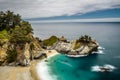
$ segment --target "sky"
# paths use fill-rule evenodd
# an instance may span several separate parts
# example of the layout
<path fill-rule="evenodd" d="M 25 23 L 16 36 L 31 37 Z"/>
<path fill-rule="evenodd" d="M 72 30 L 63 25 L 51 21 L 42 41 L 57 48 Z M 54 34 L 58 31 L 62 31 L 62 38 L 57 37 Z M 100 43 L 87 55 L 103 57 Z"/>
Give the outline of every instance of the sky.
<path fill-rule="evenodd" d="M 105 18 L 113 19 L 117 18 L 118 21 L 120 21 L 120 0 L 0 0 L 0 11 L 5 11 L 10 10 L 21 15 L 23 19 L 36 20 L 57 20 L 74 19 L 93 19 L 100 18 L 108 20 Z"/>

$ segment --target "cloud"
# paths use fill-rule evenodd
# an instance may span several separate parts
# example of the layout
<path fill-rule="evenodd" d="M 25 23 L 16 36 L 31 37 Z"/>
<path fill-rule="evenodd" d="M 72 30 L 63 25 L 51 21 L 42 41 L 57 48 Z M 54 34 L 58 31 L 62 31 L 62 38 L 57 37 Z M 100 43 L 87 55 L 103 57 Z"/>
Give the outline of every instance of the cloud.
<path fill-rule="evenodd" d="M 13 1 L 9 0 L 0 0 L 0 11 L 12 10 L 13 11 L 16 13 L 19 13 L 24 18 L 36 18 L 41 17 L 39 18 L 45 17 L 62 16 L 64 15 L 69 16 L 77 14 L 83 14 L 94 11 L 99 10 L 107 9 L 120 8 L 120 0 L 11 0 Z"/>

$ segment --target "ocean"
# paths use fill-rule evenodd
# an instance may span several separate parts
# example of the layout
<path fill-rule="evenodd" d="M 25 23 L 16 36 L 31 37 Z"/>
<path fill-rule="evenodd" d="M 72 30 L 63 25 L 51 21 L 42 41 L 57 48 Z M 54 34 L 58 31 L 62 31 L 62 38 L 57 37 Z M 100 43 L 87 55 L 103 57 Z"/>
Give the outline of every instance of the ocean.
<path fill-rule="evenodd" d="M 40 73 L 40 78 L 43 80 L 120 80 L 120 23 L 116 23 L 108 22 L 109 23 L 104 22 L 90 23 L 84 23 L 74 22 L 70 23 L 69 22 L 65 23 L 32 23 L 33 28 L 34 30 L 34 34 L 35 36 L 41 38 L 39 39 L 44 39 L 50 37 L 51 35 L 62 36 L 66 37 L 68 40 L 72 40 L 77 39 L 82 35 L 86 35 L 85 34 L 92 36 L 92 38 L 96 39 L 100 46 L 100 48 L 98 52 L 96 52 L 97 54 L 98 55 L 94 54 L 89 56 L 76 58 L 70 58 L 64 55 L 60 54 L 54 56 L 50 58 L 49 58 L 48 62 L 39 62 L 41 63 L 37 66 L 38 70 L 39 75 Z M 106 66 L 104 65 L 110 66 L 114 69 L 113 70 L 109 72 L 100 72 L 97 67 L 100 66 Z"/>

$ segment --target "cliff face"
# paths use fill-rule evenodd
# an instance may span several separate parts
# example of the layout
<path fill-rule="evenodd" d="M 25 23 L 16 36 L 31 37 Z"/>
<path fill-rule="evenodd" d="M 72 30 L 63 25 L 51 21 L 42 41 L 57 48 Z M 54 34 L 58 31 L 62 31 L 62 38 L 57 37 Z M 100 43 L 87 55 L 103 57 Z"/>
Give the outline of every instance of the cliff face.
<path fill-rule="evenodd" d="M 40 45 L 38 40 L 34 37 L 33 36 L 33 30 L 31 24 L 29 22 L 22 20 L 21 16 L 18 14 L 14 14 L 14 12 L 8 11 L 5 12 L 1 11 L 0 14 L 0 65 L 28 65 L 30 62 L 34 57 L 34 56 L 38 54 L 42 49 Z"/>
<path fill-rule="evenodd" d="M 0 45 L 0 65 L 5 62 L 5 61 L 7 54 L 6 54 L 8 47 L 8 40 L 3 40 L 5 41 L 1 43 L 3 44 Z"/>
<path fill-rule="evenodd" d="M 39 52 L 43 50 L 40 45 L 38 40 L 36 39 L 31 35 L 32 40 L 31 41 L 30 43 L 23 43 L 25 44 L 21 43 L 21 44 L 10 43 L 9 40 L 3 40 L 5 41 L 1 44 L 3 45 L 0 45 L 0 65 L 23 65 L 24 66 L 29 65 L 31 60 L 34 59 L 35 55 L 39 54 Z M 1 41 L 3 41 L 2 39 Z"/>
<path fill-rule="evenodd" d="M 87 40 L 87 42 L 84 38 L 84 41 L 78 40 L 74 40 L 70 42 L 66 42 L 60 41 L 56 42 L 50 49 L 54 49 L 61 53 L 65 54 L 70 57 L 75 57 L 86 56 L 90 54 L 92 53 L 90 52 L 96 51 L 99 45 L 95 40 Z"/>

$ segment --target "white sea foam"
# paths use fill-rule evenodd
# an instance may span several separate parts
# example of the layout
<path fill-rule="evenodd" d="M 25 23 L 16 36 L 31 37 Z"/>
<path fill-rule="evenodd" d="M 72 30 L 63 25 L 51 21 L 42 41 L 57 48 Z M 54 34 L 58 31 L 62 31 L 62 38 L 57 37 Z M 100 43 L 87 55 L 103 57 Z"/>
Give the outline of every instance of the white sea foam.
<path fill-rule="evenodd" d="M 42 61 L 39 63 L 38 63 L 36 68 L 37 70 L 38 75 L 40 79 L 41 80 L 57 80 L 57 76 L 53 75 L 55 76 L 51 75 L 53 76 L 50 75 L 50 70 L 46 62 Z"/>
<path fill-rule="evenodd" d="M 100 46 L 98 47 L 98 51 L 93 51 L 92 54 L 104 54 L 103 50 L 106 49 L 104 47 Z"/>
<path fill-rule="evenodd" d="M 98 72 L 102 70 L 98 67 L 101 67 L 97 65 L 92 67 L 92 71 Z"/>
<path fill-rule="evenodd" d="M 93 51 L 92 54 L 104 54 L 103 50 L 99 50 L 97 51 Z"/>
<path fill-rule="evenodd" d="M 101 46 L 99 46 L 98 49 L 100 50 L 104 50 L 105 48 Z"/>
<path fill-rule="evenodd" d="M 114 71 L 112 70 L 118 69 L 114 66 L 109 64 L 105 64 L 104 66 L 100 66 L 98 65 L 92 66 L 91 70 L 92 68 L 92 71 L 99 72 L 103 72 L 105 71 L 100 68 L 110 69 L 109 70 L 109 72 Z"/>
<path fill-rule="evenodd" d="M 51 77 L 50 70 L 50 69 L 46 62 L 44 60 L 46 59 L 44 59 L 38 63 L 36 67 L 36 70 L 38 75 L 40 79 L 41 80 L 57 80 L 57 76 L 53 75 Z M 49 59 L 54 56 L 59 54 L 57 53 L 53 54 L 48 56 L 50 57 L 46 58 Z"/>
<path fill-rule="evenodd" d="M 62 61 L 58 61 L 61 63 L 66 65 L 70 67 L 74 67 L 72 65 L 67 62 Z"/>
<path fill-rule="evenodd" d="M 80 57 L 84 57 L 88 55 L 83 55 L 79 54 L 81 55 L 67 55 L 65 56 L 72 57 L 77 57 L 75 58 Z"/>
<path fill-rule="evenodd" d="M 112 65 L 106 64 L 104 66 L 105 68 L 109 68 L 113 70 L 117 68 L 116 67 Z"/>

